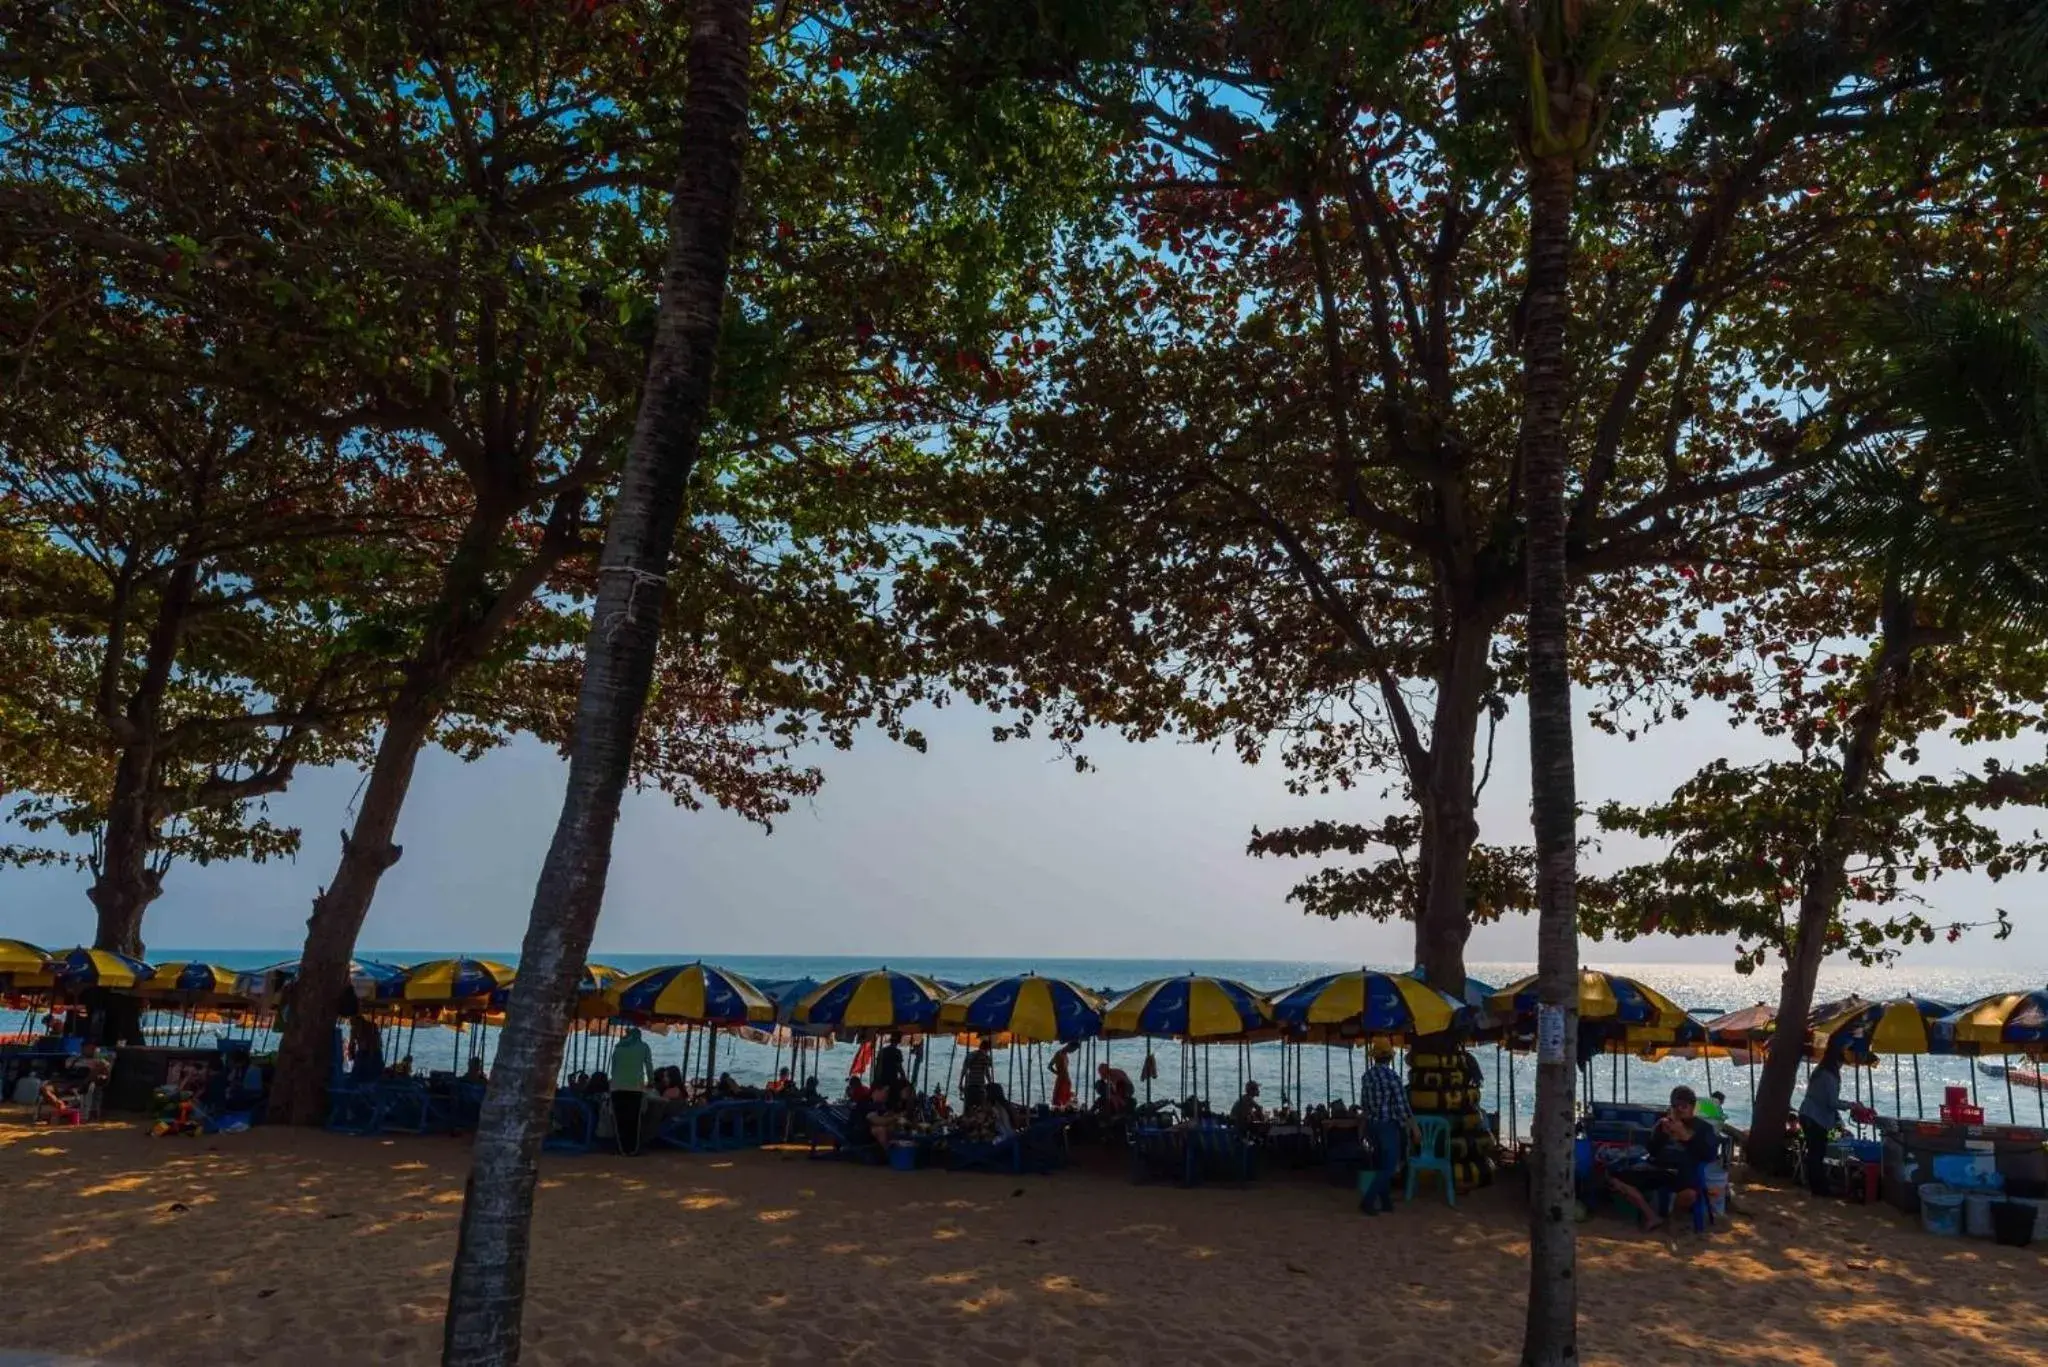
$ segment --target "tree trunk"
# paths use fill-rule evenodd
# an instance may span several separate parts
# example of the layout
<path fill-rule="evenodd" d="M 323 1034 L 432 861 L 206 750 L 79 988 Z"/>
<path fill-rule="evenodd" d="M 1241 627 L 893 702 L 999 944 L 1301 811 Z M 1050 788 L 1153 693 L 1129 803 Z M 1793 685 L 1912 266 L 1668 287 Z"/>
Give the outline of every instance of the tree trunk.
<path fill-rule="evenodd" d="M 518 1360 L 534 1186 L 571 1004 L 602 903 L 614 829 L 655 661 L 675 533 L 709 405 L 743 167 L 751 54 L 750 7 L 739 0 L 691 0 L 681 163 L 668 219 L 670 240 L 654 342 L 631 446 L 603 552 L 563 808 L 539 881 L 521 954 L 520 973 L 478 1128 L 452 1277 L 444 1340 L 445 1364 L 512 1364 Z"/>
<path fill-rule="evenodd" d="M 1479 833 L 1476 815 L 1475 764 L 1478 725 L 1487 683 L 1488 651 L 1499 617 L 1481 606 L 1463 604 L 1454 617 L 1450 639 L 1441 665 L 1430 738 L 1429 792 L 1422 796 L 1421 866 L 1423 871 L 1422 901 L 1416 925 L 1416 962 L 1433 986 L 1462 999 L 1466 983 L 1465 948 L 1471 929 L 1471 905 L 1468 885 L 1471 851 Z"/>
<path fill-rule="evenodd" d="M 1528 593 L 1527 628 L 1532 806 L 1539 911 L 1538 996 L 1548 1026 L 1538 1037 L 1552 1046 L 1539 1051 L 1535 1102 L 1529 1298 L 1522 1361 L 1530 1367 L 1576 1362 L 1576 1260 L 1573 1138 L 1578 974 L 1575 891 L 1576 805 L 1569 650 L 1565 406 L 1570 235 L 1576 167 L 1570 154 L 1531 158 L 1529 177 L 1530 226 L 1524 367 L 1522 442 Z"/>
<path fill-rule="evenodd" d="M 158 830 L 148 802 L 154 759 L 154 721 L 150 721 L 148 737 L 123 746 L 95 864 L 95 879 L 87 893 L 98 914 L 93 946 L 142 958 L 143 954 L 142 921 L 147 908 L 162 894 L 162 876 L 150 861 Z"/>
<path fill-rule="evenodd" d="M 1892 575 L 1884 588 L 1880 649 L 1844 748 L 1840 782 L 1833 809 L 1808 858 L 1802 881 L 1799 914 L 1782 977 L 1777 1025 L 1758 1084 L 1745 1156 L 1752 1166 L 1766 1173 L 1783 1171 L 1792 1098 L 1805 1045 L 1805 1021 L 1812 1007 L 1820 968 L 1827 955 L 1827 935 L 1843 891 L 1855 820 L 1880 756 L 1891 703 L 1909 672 L 1913 645 L 1913 606 Z"/>
<path fill-rule="evenodd" d="M 141 671 L 118 716 L 112 715 L 112 703 L 122 668 L 123 634 L 110 632 L 103 669 L 102 716 L 120 753 L 89 896 L 98 914 L 93 946 L 139 957 L 143 955 L 142 920 L 149 905 L 161 895 L 162 874 L 152 863 L 160 822 L 157 755 L 162 709 L 197 593 L 200 566 L 196 555 L 184 555 L 166 580 L 145 647 Z M 129 592 L 134 581 L 124 577 L 120 592 Z"/>
<path fill-rule="evenodd" d="M 353 828 L 342 836 L 343 853 L 333 881 L 314 900 L 293 997 L 298 1006 L 286 1019 L 267 1116 L 271 1123 L 317 1125 L 324 1121 L 326 1088 L 331 1067 L 334 1014 L 331 1008 L 349 983 L 349 963 L 381 877 L 403 854 L 393 838 L 419 754 L 431 735 L 438 709 L 424 687 L 407 687 L 389 713 Z"/>

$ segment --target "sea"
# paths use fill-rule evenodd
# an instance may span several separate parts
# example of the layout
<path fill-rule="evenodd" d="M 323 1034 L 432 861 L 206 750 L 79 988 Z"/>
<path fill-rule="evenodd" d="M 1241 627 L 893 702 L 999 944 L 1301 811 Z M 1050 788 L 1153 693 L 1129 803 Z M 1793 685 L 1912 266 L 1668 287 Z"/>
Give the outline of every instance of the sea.
<path fill-rule="evenodd" d="M 1159 1098 L 1200 1095 L 1221 1110 L 1240 1092 L 1245 1079 L 1258 1080 L 1265 1104 L 1313 1105 L 1334 1098 L 1353 1100 L 1361 1060 L 1342 1048 L 1227 1044 L 1186 1049 L 1167 1041 L 1120 1040 L 1087 1045 L 1075 1081 L 1085 1088 L 1096 1061 L 1109 1061 L 1138 1078 L 1149 1046 L 1159 1074 L 1149 1088 Z M 1037 959 L 904 957 L 885 960 L 887 966 L 959 985 L 1028 971 L 1113 993 L 1159 977 L 1189 972 L 1233 979 L 1265 993 L 1358 965 L 1282 960 Z M 1850 1070 L 1842 1088 L 1884 1114 L 1933 1115 L 1948 1085 L 1970 1086 L 1990 1121 L 2048 1125 L 2048 1093 L 2010 1084 L 1967 1058 L 1883 1058 L 1874 1067 Z M 2043 987 L 2048 978 L 2042 967 L 1974 969 L 1897 964 L 1879 968 L 1828 966 L 1821 973 L 1817 1001 L 1855 993 L 1875 1000 L 1913 994 L 1958 1006 L 1993 993 Z M 1644 1060 L 1612 1055 L 1595 1062 L 1590 1074 L 1594 1098 L 1660 1102 L 1681 1082 L 1703 1095 L 1720 1091 L 1731 1123 L 1747 1125 L 1755 1073 L 1727 1060 Z M 1633 964 L 1613 969 L 1660 991 L 1702 1019 L 1778 997 L 1775 970 L 1745 976 L 1722 964 Z M 416 1072 L 460 1068 L 475 1054 L 490 1067 L 496 1029 L 393 1026 L 385 1043 L 387 1060 L 412 1055 Z M 1476 1050 L 1484 1074 L 1485 1108 L 1498 1113 L 1502 1134 L 1527 1135 L 1534 1062 L 1485 1045 Z M 878 960 L 819 956 L 703 955 L 704 959 L 758 981 L 825 980 L 846 972 L 885 966 Z M 763 1083 L 792 1062 L 788 1047 L 726 1035 L 718 1039 L 716 1067 L 744 1083 Z M 1043 1099 L 1050 1085 L 1045 1048 L 1004 1050 L 997 1069 L 1013 1098 Z M 294 950 L 160 949 L 150 955 L 157 963 L 202 960 L 241 971 L 296 958 Z M 704 1070 L 704 1033 L 678 1030 L 648 1037 L 658 1064 L 689 1062 L 692 1076 Z M 571 1035 L 563 1071 L 602 1069 L 610 1041 L 599 1036 Z M 854 1057 L 855 1045 L 839 1043 L 803 1060 L 834 1091 Z M 928 1078 L 957 1078 L 961 1059 L 950 1039 L 930 1041 L 924 1063 Z M 1533 973 L 1533 963 L 1469 964 L 1470 975 L 1498 988 Z M 628 973 L 701 956 L 599 953 L 592 957 Z M 454 952 L 368 951 L 357 957 L 404 965 L 453 956 Z M 196 1027 L 165 1020 L 158 1027 L 193 1038 Z M 517 953 L 463 952 L 516 965 Z M 1368 965 L 1400 972 L 1402 965 Z M 259 1034 L 258 1050 L 272 1044 Z"/>

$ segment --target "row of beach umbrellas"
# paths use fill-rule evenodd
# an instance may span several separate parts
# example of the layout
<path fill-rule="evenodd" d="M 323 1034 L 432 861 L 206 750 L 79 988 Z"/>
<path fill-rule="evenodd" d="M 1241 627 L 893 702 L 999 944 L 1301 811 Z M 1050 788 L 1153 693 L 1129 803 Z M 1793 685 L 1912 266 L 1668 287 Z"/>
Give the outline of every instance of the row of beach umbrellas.
<path fill-rule="evenodd" d="M 1495 1031 L 1511 1047 L 1532 1035 L 1538 992 L 1533 976 L 1498 991 L 1470 982 L 1462 1000 L 1439 991 L 1415 975 L 1360 969 L 1326 975 L 1268 995 L 1229 978 L 1191 973 L 1155 979 L 1119 994 L 1097 992 L 1063 979 L 1018 973 L 962 987 L 887 967 L 850 973 L 776 997 L 735 971 L 695 962 L 666 965 L 630 974 L 596 962 L 585 967 L 578 994 L 577 1019 L 742 1027 L 784 1024 L 805 1032 L 969 1033 L 1021 1043 L 1059 1043 L 1102 1037 L 1161 1037 L 1192 1041 L 1270 1038 L 1409 1041 L 1459 1028 Z M 1838 1044 L 1852 1063 L 1883 1054 L 2048 1053 L 2048 990 L 1993 995 L 1959 1008 L 1911 995 L 1880 1003 L 1851 998 L 1818 1006 L 1806 1024 L 1815 1054 Z M 162 1002 L 264 1008 L 285 993 L 299 969 L 294 961 L 246 973 L 199 961 L 154 966 L 116 952 L 82 947 L 54 955 L 24 941 L 0 938 L 0 987 L 19 995 L 96 987 L 131 992 Z M 1580 973 L 1579 1017 L 1609 1051 L 1648 1053 L 1765 1048 L 1776 1032 L 1775 1012 L 1763 1003 L 1702 1023 L 1662 993 L 1625 975 L 1588 968 Z M 497 1015 L 517 989 L 514 969 L 491 959 L 457 956 L 406 967 L 352 960 L 350 984 L 365 1007 Z"/>

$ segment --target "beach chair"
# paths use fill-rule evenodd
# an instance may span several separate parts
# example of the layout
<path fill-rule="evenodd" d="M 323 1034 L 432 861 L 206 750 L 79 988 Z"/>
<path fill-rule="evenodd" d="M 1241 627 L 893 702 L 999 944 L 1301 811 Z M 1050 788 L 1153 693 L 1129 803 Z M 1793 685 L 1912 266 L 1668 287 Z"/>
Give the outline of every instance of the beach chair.
<path fill-rule="evenodd" d="M 553 1101 L 550 1112 L 550 1131 L 542 1143 L 545 1152 L 583 1154 L 591 1150 L 597 1130 L 597 1111 L 586 1099 L 571 1092 L 558 1091 Z"/>
<path fill-rule="evenodd" d="M 1703 1233 L 1716 1222 L 1711 1208 L 1706 1163 L 1693 1164 L 1690 1186 L 1696 1195 L 1690 1212 L 1695 1233 Z M 1660 1217 L 1668 1218 L 1675 1203 L 1675 1192 L 1671 1190 L 1659 1190 L 1656 1195 L 1655 1206 Z"/>
<path fill-rule="evenodd" d="M 1185 1185 L 1191 1181 L 1184 1132 L 1175 1127 L 1156 1127 L 1138 1125 L 1129 1130 L 1131 1173 L 1131 1182 L 1138 1183 L 1154 1180 L 1167 1180 Z"/>
<path fill-rule="evenodd" d="M 329 1110 L 325 1127 L 329 1132 L 357 1136 L 369 1135 L 376 1132 L 380 1121 L 380 1098 L 377 1086 L 358 1086 L 343 1082 L 331 1085 L 328 1092 Z"/>
<path fill-rule="evenodd" d="M 1014 1136 L 1014 1172 L 1048 1174 L 1066 1165 L 1068 1158 L 1068 1136 L 1071 1120 L 1063 1116 L 1047 1116 L 1036 1120 Z"/>
<path fill-rule="evenodd" d="M 1456 1206 L 1455 1178 L 1449 1150 L 1450 1138 L 1450 1123 L 1446 1117 L 1426 1115 L 1415 1117 L 1421 1137 L 1409 1155 L 1405 1199 L 1412 1203 L 1416 1195 L 1418 1179 L 1422 1172 L 1433 1172 L 1439 1177 L 1448 1205 Z"/>
<path fill-rule="evenodd" d="M 426 1134 L 429 1128 L 431 1108 L 426 1084 L 403 1079 L 385 1079 L 376 1084 L 376 1131 L 382 1133 Z"/>
<path fill-rule="evenodd" d="M 1189 1155 L 1188 1168 L 1190 1181 L 1250 1182 L 1256 1177 L 1257 1147 L 1244 1133 L 1226 1125 L 1204 1123 L 1193 1127 L 1188 1142 Z"/>
<path fill-rule="evenodd" d="M 810 1107 L 803 1116 L 812 1158 L 844 1158 L 873 1163 L 886 1162 L 886 1156 L 875 1142 L 864 1120 L 856 1118 L 850 1110 L 834 1106 Z M 821 1155 L 818 1151 L 820 1138 L 831 1141 L 833 1148 Z"/>

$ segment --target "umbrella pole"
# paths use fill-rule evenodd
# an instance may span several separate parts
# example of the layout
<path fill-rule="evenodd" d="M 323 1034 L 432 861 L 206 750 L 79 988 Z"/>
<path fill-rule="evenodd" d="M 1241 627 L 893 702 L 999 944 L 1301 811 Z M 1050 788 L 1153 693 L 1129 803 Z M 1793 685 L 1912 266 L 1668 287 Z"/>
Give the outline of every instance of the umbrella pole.
<path fill-rule="evenodd" d="M 1708 1094 L 1711 1098 L 1713 1086 L 1711 1067 L 1711 1055 L 1703 1052 L 1702 1059 L 1705 1068 L 1706 1084 Z"/>
<path fill-rule="evenodd" d="M 1506 1063 L 1508 1082 L 1509 1141 L 1511 1145 L 1518 1144 L 1518 1120 L 1514 1054 L 1511 1050 L 1506 1052 Z"/>
<path fill-rule="evenodd" d="M 1969 1066 L 1969 1077 L 1971 1092 L 1971 1106 L 1979 1106 L 1977 1079 L 1977 1070 L 1973 1060 Z"/>
<path fill-rule="evenodd" d="M 1894 1088 L 1894 1101 L 1895 1113 L 1902 1113 L 1902 1082 L 1900 1056 L 1895 1053 L 1894 1058 L 1895 1083 Z"/>
<path fill-rule="evenodd" d="M 1332 1099 L 1332 1053 L 1329 1041 L 1325 1039 L 1324 1043 L 1325 1073 L 1325 1104 Z"/>
<path fill-rule="evenodd" d="M 1631 1056 L 1622 1055 L 1620 1068 L 1623 1084 L 1623 1102 L 1632 1101 L 1632 1089 L 1630 1085 L 1632 1076 Z"/>
<path fill-rule="evenodd" d="M 2004 1055 L 2005 1065 L 2005 1088 L 2007 1093 L 2008 1105 L 2009 1123 L 2017 1125 L 2016 1109 L 2011 1074 L 2010 1053 Z"/>
<path fill-rule="evenodd" d="M 1917 1054 L 1913 1059 L 1913 1070 L 1915 1078 L 1916 1118 L 1924 1118 L 1924 1102 L 1922 1097 L 1919 1065 Z"/>
<path fill-rule="evenodd" d="M 2044 1129 L 2048 1129 L 2048 1078 L 2041 1077 L 2039 1067 L 2041 1060 L 2037 1054 L 2034 1058 L 2036 1065 L 2036 1075 L 2035 1092 L 2037 1100 L 2037 1112 L 2040 1126 Z"/>
<path fill-rule="evenodd" d="M 706 1076 L 707 1093 L 712 1089 L 715 1081 L 715 1058 L 717 1027 L 715 1023 L 707 1025 Z"/>

